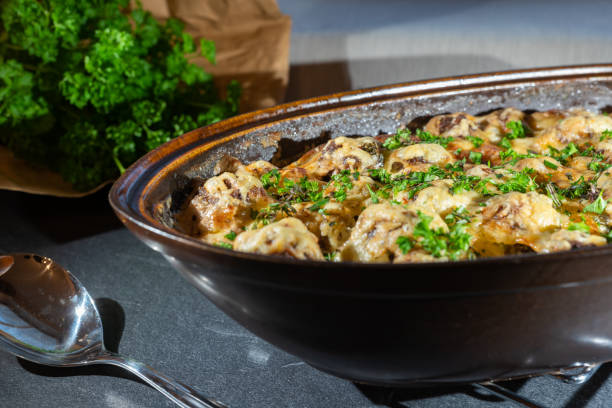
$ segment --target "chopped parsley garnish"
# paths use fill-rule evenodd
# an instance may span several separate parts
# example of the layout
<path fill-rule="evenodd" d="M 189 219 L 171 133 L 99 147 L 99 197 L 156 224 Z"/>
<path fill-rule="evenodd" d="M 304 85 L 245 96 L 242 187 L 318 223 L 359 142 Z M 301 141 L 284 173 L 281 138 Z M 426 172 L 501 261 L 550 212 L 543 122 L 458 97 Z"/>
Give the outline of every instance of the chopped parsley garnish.
<path fill-rule="evenodd" d="M 267 225 L 274 220 L 275 220 L 278 214 L 284 214 L 290 216 L 296 213 L 296 210 L 288 203 L 273 203 L 257 212 L 255 216 L 255 223 L 252 228 L 256 228 L 260 225 Z M 253 217 L 254 213 L 250 215 Z"/>
<path fill-rule="evenodd" d="M 468 216 L 458 211 L 452 218 L 448 218 L 449 224 L 449 233 L 445 232 L 441 229 L 433 230 L 430 225 L 434 218 L 418 211 L 419 221 L 415 226 L 412 236 L 422 239 L 417 240 L 417 244 L 422 247 L 425 251 L 438 258 L 446 256 L 452 260 L 456 260 L 462 255 L 469 251 L 471 236 L 465 232 L 465 225 L 470 221 Z"/>
<path fill-rule="evenodd" d="M 396 243 L 403 254 L 407 254 L 413 247 L 414 244 L 410 238 L 405 236 L 399 236 L 396 241 Z"/>
<path fill-rule="evenodd" d="M 371 189 L 370 185 L 366 185 L 367 188 L 371 199 L 374 204 L 378 204 L 379 202 L 379 200 L 376 193 Z"/>
<path fill-rule="evenodd" d="M 424 189 L 432 186 L 432 184 L 428 182 L 420 184 L 419 184 L 408 190 L 408 198 L 411 199 L 420 191 Z"/>
<path fill-rule="evenodd" d="M 332 175 L 331 181 L 337 189 L 334 193 L 334 197 L 338 202 L 342 202 L 346 199 L 347 195 L 347 191 L 352 189 L 353 187 L 352 179 L 358 180 L 360 174 L 355 172 L 351 178 L 351 172 L 348 170 L 343 170 L 338 174 Z"/>
<path fill-rule="evenodd" d="M 474 189 L 474 187 L 482 180 L 476 176 L 469 176 L 462 174 L 455 179 L 453 184 L 450 189 L 451 193 L 455 194 L 459 193 L 463 191 L 470 191 Z"/>
<path fill-rule="evenodd" d="M 322 208 L 329 202 L 329 198 L 322 198 L 310 206 L 309 205 L 308 210 L 315 212 L 318 212 L 322 214 L 325 214 L 325 210 Z"/>
<path fill-rule="evenodd" d="M 511 149 L 511 145 L 510 140 L 521 138 L 525 138 L 525 130 L 521 121 L 510 121 L 506 123 L 506 128 L 510 130 L 510 132 L 505 134 L 501 141 L 500 140 L 499 146 L 503 147 L 506 149 Z"/>
<path fill-rule="evenodd" d="M 511 148 L 508 149 L 499 153 L 500 159 L 505 162 L 503 164 L 507 164 L 514 165 L 520 160 L 527 158 L 534 158 L 539 157 L 538 155 L 533 153 L 521 154 L 518 153 Z M 504 161 L 509 158 L 510 160 Z"/>
<path fill-rule="evenodd" d="M 317 181 L 313 180 L 309 180 L 304 177 L 300 179 L 298 184 L 299 186 L 305 194 L 302 201 L 316 201 L 320 199 L 322 195 L 321 187 Z"/>
<path fill-rule="evenodd" d="M 513 148 L 512 147 L 510 141 L 511 140 L 506 137 L 503 137 L 499 144 L 499 146 L 509 150 Z"/>
<path fill-rule="evenodd" d="M 471 217 L 468 212 L 464 207 L 460 207 L 453 209 L 450 213 L 445 216 L 445 220 L 447 224 L 451 224 L 459 221 L 462 220 L 466 222 L 470 222 L 471 221 Z"/>
<path fill-rule="evenodd" d="M 310 180 L 303 176 L 298 182 L 286 178 L 282 178 L 278 170 L 275 169 L 263 175 L 260 178 L 265 189 L 273 196 L 281 201 L 285 204 L 292 204 L 304 202 L 314 202 L 317 209 L 316 205 L 324 200 L 329 201 L 329 197 L 324 198 L 322 185 L 316 180 Z M 332 176 L 330 183 L 335 183 L 339 187 L 333 196 L 340 202 L 346 198 L 346 190 L 352 188 L 353 185 L 350 179 L 350 171 L 346 170 L 339 174 Z"/>
<path fill-rule="evenodd" d="M 447 163 L 445 167 L 446 171 L 453 173 L 463 173 L 466 160 L 465 158 L 462 159 L 454 163 Z"/>
<path fill-rule="evenodd" d="M 576 145 L 573 143 L 569 143 L 565 148 L 559 151 L 559 150 L 551 146 L 548 146 L 549 150 L 549 155 L 564 165 L 568 159 L 575 154 L 580 152 Z"/>
<path fill-rule="evenodd" d="M 397 133 L 387 138 L 383 143 L 383 147 L 390 150 L 394 150 L 413 143 L 413 139 L 411 138 L 412 132 L 408 129 L 399 129 Z M 452 137 L 448 137 L 436 136 L 426 131 L 419 129 L 417 129 L 414 136 L 422 142 L 439 144 L 446 148 L 450 142 L 455 139 Z"/>
<path fill-rule="evenodd" d="M 595 159 L 589 163 L 587 167 L 589 168 L 587 169 L 597 172 L 601 172 L 606 170 L 612 166 L 610 164 L 602 162 L 599 159 Z"/>
<path fill-rule="evenodd" d="M 387 184 L 391 182 L 392 175 L 386 171 L 387 170 L 380 168 L 382 169 L 369 169 L 368 171 L 370 175 L 370 177 L 377 181 L 381 182 L 379 183 Z"/>
<path fill-rule="evenodd" d="M 406 145 L 410 144 L 410 140 L 411 132 L 409 129 L 399 129 L 396 134 L 392 135 L 393 136 L 387 138 L 383 143 L 383 147 L 389 150 L 394 150 Z"/>
<path fill-rule="evenodd" d="M 227 249 L 233 249 L 233 248 L 232 244 L 224 242 L 219 242 L 214 244 L 216 245 L 216 246 Z"/>
<path fill-rule="evenodd" d="M 525 168 L 517 173 L 517 171 L 509 170 L 514 175 L 505 182 L 497 184 L 497 187 L 504 193 L 508 193 L 514 191 L 524 193 L 538 189 L 538 185 L 530 175 L 535 171 L 531 168 Z"/>
<path fill-rule="evenodd" d="M 600 192 L 596 200 L 584 207 L 584 212 L 589 212 L 597 214 L 602 214 L 604 210 L 605 210 L 608 203 L 608 200 L 603 199 L 602 192 Z"/>
<path fill-rule="evenodd" d="M 603 141 L 608 139 L 612 139 L 612 130 L 611 130 L 608 129 L 603 131 L 600 137 L 600 141 Z"/>
<path fill-rule="evenodd" d="M 582 222 L 572 223 L 568 226 L 568 230 L 573 231 L 575 230 L 580 231 L 587 233 L 590 233 L 590 228 L 583 220 Z"/>
<path fill-rule="evenodd" d="M 338 253 L 336 252 L 332 252 L 330 253 L 326 253 L 324 254 L 324 258 L 328 261 L 334 261 L 334 260 Z"/>
<path fill-rule="evenodd" d="M 281 177 L 280 173 L 278 169 L 274 169 L 269 172 L 262 175 L 260 178 L 264 188 L 267 189 L 273 188 L 277 188 L 280 182 L 281 178 Z"/>
<path fill-rule="evenodd" d="M 482 153 L 473 151 L 470 151 L 468 158 L 471 162 L 477 164 L 481 164 L 482 157 Z"/>
<path fill-rule="evenodd" d="M 454 140 L 454 137 L 449 137 L 435 136 L 428 132 L 418 129 L 417 128 L 415 136 L 425 143 L 432 143 L 439 144 L 446 148 L 450 142 Z"/>
<path fill-rule="evenodd" d="M 555 164 L 547 160 L 544 160 L 543 163 L 545 166 L 549 168 L 554 170 L 558 169 L 558 166 Z"/>
<path fill-rule="evenodd" d="M 518 121 L 510 121 L 506 123 L 506 129 L 507 127 L 510 131 L 511 132 L 505 135 L 511 139 L 521 138 L 524 138 L 526 135 L 525 129 L 522 122 Z"/>
<path fill-rule="evenodd" d="M 445 255 L 448 247 L 446 238 L 444 239 L 447 234 L 441 229 L 436 230 L 432 230 L 430 226 L 433 219 L 433 217 L 427 215 L 418 210 L 419 221 L 415 226 L 413 233 L 414 236 L 422 239 L 418 241 L 422 248 L 435 257 L 440 257 Z"/>
<path fill-rule="evenodd" d="M 484 141 L 484 140 L 478 137 L 472 136 L 468 136 L 465 138 L 469 141 L 477 148 L 483 145 Z"/>
<path fill-rule="evenodd" d="M 230 231 L 228 234 L 224 235 L 224 237 L 233 242 L 237 235 L 234 231 Z"/>
<path fill-rule="evenodd" d="M 584 198 L 590 194 L 594 195 L 593 193 L 596 189 L 596 187 L 593 182 L 594 181 L 589 182 L 585 181 L 584 176 L 581 176 L 578 180 L 574 181 L 568 188 L 559 190 L 559 194 L 567 198 L 572 199 Z"/>

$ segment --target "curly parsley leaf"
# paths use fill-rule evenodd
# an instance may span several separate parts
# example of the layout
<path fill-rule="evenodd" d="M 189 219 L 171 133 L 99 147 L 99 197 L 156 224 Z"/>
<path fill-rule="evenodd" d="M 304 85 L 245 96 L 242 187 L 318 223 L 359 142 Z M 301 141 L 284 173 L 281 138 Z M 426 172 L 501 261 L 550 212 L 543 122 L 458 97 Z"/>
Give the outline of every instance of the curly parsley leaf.
<path fill-rule="evenodd" d="M 206 39 L 202 38 L 200 42 L 200 48 L 202 57 L 203 56 L 212 64 L 216 64 L 216 48 L 215 43 L 211 40 Z"/>
<path fill-rule="evenodd" d="M 221 120 L 237 113 L 241 87 L 234 81 L 228 85 L 226 99 L 221 99 L 210 75 L 189 60 L 197 54 L 194 39 L 183 31 L 183 24 L 173 18 L 161 24 L 137 2 L 129 10 L 127 0 L 109 0 L 98 2 L 71 0 L 4 0 L 0 16 L 3 29 L 0 38 L 0 123 L 3 127 L 0 142 L 24 159 L 43 163 L 59 172 L 79 190 L 86 190 L 114 177 L 144 153 L 189 130 Z M 214 45 L 206 42 L 202 49 L 209 61 L 214 59 Z M 80 157 L 83 149 L 97 153 Z"/>

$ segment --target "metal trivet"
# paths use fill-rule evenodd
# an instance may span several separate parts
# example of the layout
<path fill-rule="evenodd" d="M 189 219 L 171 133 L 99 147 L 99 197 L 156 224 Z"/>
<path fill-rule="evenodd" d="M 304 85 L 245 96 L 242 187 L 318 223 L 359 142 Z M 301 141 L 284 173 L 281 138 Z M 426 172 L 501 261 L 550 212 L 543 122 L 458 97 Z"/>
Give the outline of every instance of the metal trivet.
<path fill-rule="evenodd" d="M 601 364 L 577 364 L 548 374 L 566 383 L 575 385 L 584 383 L 590 379 L 593 375 L 601 366 Z M 486 382 L 472 384 L 475 388 L 485 390 L 490 393 L 503 399 L 512 402 L 518 406 L 532 408 L 547 408 L 507 388 L 503 387 L 496 382 Z"/>
<path fill-rule="evenodd" d="M 373 404 L 393 408 L 398 408 L 421 405 L 415 401 L 424 400 L 429 400 L 454 394 L 460 394 L 482 401 L 474 405 L 482 406 L 488 402 L 490 407 L 501 402 L 510 403 L 516 406 L 532 408 L 558 408 L 562 401 L 558 400 L 548 407 L 518 394 L 519 390 L 529 379 L 546 378 L 557 379 L 571 385 L 583 384 L 573 394 L 570 399 L 561 405 L 566 408 L 584 406 L 585 400 L 590 400 L 612 372 L 612 367 L 609 363 L 592 380 L 588 381 L 600 368 L 601 364 L 576 364 L 570 367 L 541 375 L 529 376 L 518 378 L 460 385 L 448 385 L 444 387 L 404 388 L 392 388 L 363 384 L 353 383 Z M 470 406 L 469 402 L 463 401 L 456 406 Z M 448 401 L 444 401 L 441 406 L 451 406 Z M 429 403 L 423 403 L 428 406 L 437 406 Z"/>

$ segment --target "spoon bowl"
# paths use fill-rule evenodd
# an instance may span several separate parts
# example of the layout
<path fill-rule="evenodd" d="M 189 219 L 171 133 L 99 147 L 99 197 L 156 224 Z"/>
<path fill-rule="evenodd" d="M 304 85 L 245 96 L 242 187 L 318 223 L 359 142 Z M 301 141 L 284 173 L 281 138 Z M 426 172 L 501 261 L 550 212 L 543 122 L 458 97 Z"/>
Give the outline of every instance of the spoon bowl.
<path fill-rule="evenodd" d="M 121 367 L 133 373 L 181 407 L 222 408 L 223 404 L 200 396 L 196 391 L 159 373 L 149 366 L 120 356 L 105 349 L 103 341 L 103 332 L 102 323 L 97 309 L 88 292 L 76 278 L 60 265 L 48 258 L 33 254 L 16 254 L 0 257 L 0 348 L 22 358 L 39 364 L 55 366 L 81 366 L 93 364 L 108 364 Z"/>

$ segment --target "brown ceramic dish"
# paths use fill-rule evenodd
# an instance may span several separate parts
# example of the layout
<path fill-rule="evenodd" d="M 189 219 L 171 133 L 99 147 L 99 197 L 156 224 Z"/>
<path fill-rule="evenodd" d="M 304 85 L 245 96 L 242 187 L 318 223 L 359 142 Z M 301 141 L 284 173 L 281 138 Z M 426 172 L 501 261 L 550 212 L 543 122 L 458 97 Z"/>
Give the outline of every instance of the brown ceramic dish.
<path fill-rule="evenodd" d="M 547 372 L 576 363 L 592 363 L 612 360 L 612 247 L 608 246 L 543 255 L 530 254 L 456 262 L 413 264 L 372 264 L 313 262 L 235 252 L 206 244 L 172 229 L 172 213 L 179 207 L 193 179 L 210 177 L 219 158 L 228 153 L 246 162 L 258 159 L 271 160 L 302 153 L 305 146 L 341 135 L 369 136 L 393 132 L 400 125 L 442 113 L 462 111 L 477 114 L 508 106 L 524 110 L 566 109 L 575 106 L 607 111 L 612 105 L 612 64 L 503 72 L 409 83 L 332 95 L 293 103 L 242 115 L 189 133 L 171 141 L 140 159 L 113 185 L 109 201 L 124 224 L 143 241 L 166 256 L 170 263 L 222 310 L 262 338 L 325 371 L 353 380 L 386 385 L 479 381 Z"/>

